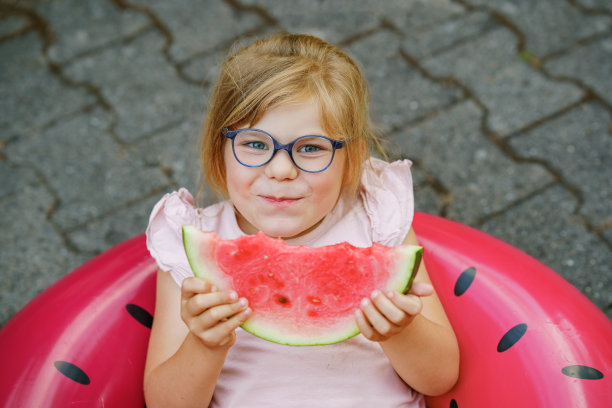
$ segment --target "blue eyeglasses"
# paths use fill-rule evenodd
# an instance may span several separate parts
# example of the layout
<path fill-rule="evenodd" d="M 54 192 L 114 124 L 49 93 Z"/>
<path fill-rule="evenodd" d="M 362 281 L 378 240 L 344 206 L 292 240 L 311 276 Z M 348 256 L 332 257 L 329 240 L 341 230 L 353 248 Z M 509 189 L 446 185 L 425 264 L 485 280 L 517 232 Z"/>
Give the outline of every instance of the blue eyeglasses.
<path fill-rule="evenodd" d="M 344 142 L 317 135 L 308 135 L 300 137 L 288 144 L 282 144 L 265 131 L 251 128 L 232 130 L 224 128 L 221 133 L 232 141 L 232 147 L 235 158 L 241 164 L 248 167 L 259 167 L 268 163 L 280 149 L 287 151 L 294 165 L 301 170 L 313 173 L 323 172 L 331 165 L 335 154 L 335 150 L 344 147 Z"/>

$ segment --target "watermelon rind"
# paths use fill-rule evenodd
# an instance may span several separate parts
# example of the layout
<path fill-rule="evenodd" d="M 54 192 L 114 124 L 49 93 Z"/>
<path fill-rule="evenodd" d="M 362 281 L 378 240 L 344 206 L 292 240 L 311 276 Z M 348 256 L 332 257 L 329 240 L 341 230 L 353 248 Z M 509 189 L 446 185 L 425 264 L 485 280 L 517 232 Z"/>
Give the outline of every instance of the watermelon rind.
<path fill-rule="evenodd" d="M 360 333 L 355 318 L 345 319 L 324 334 L 319 334 L 315 336 L 298 333 L 289 333 L 281 327 L 275 327 L 273 322 L 255 313 L 240 327 L 246 331 L 256 336 L 275 343 L 294 346 L 309 346 L 333 344 L 349 339 Z M 217 267 L 213 254 L 202 255 L 218 237 L 214 232 L 208 232 L 200 231 L 197 227 L 185 225 L 182 230 L 186 255 L 195 276 L 209 281 L 222 290 L 231 288 L 230 284 L 220 277 L 224 273 Z M 394 290 L 404 294 L 410 289 L 422 258 L 423 248 L 419 246 L 409 245 L 402 245 L 392 249 L 397 257 L 395 279 L 387 283 L 387 287 L 378 289 L 385 291 Z"/>

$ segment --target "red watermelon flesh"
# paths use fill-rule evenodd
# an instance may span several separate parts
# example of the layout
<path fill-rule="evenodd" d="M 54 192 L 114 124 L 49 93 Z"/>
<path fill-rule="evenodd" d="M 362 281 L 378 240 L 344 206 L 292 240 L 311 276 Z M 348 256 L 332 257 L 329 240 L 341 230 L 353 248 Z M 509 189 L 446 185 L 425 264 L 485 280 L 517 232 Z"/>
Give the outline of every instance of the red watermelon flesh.
<path fill-rule="evenodd" d="M 256 336 L 278 343 L 297 346 L 331 344 L 345 340 L 359 333 L 354 314 L 363 298 L 369 297 L 374 289 L 406 292 L 410 286 L 422 255 L 422 247 L 406 245 L 393 248 L 377 244 L 363 249 L 346 243 L 321 247 L 291 246 L 281 239 L 268 238 L 263 232 L 233 240 L 222 240 L 213 232 L 203 232 L 192 226 L 183 226 L 183 239 L 187 256 L 195 275 L 208 280 L 221 289 L 233 289 L 242 297 L 247 298 L 253 314 L 241 327 Z"/>

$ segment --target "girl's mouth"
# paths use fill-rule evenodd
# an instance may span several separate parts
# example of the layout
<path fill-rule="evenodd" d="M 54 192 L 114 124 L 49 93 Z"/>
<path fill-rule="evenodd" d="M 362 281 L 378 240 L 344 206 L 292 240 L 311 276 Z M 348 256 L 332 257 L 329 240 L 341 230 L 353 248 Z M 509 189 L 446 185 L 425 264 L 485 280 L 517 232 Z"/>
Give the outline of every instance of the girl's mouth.
<path fill-rule="evenodd" d="M 281 208 L 287 207 L 295 203 L 300 200 L 300 198 L 284 197 L 263 196 L 259 196 L 263 199 L 268 203 L 274 206 Z"/>

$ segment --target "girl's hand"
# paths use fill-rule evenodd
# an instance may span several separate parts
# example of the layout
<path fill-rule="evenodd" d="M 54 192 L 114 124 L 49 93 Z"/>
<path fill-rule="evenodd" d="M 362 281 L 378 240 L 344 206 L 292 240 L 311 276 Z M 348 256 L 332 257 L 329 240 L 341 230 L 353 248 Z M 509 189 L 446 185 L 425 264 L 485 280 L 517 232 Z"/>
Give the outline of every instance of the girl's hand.
<path fill-rule="evenodd" d="M 415 282 L 407 296 L 396 291 L 390 291 L 386 295 L 376 290 L 372 294 L 370 299 L 366 298 L 362 301 L 360 308 L 356 312 L 356 318 L 357 324 L 362 334 L 369 340 L 380 342 L 387 340 L 400 332 L 410 324 L 416 315 L 420 313 L 422 308 L 421 297 L 433 294 L 433 287 L 427 283 Z"/>
<path fill-rule="evenodd" d="M 251 313 L 246 299 L 237 297 L 236 292 L 228 290 L 219 291 L 209 282 L 199 278 L 193 277 L 184 279 L 181 289 L 181 318 L 193 334 L 208 348 L 229 347 L 236 341 L 235 329 L 245 322 Z"/>

